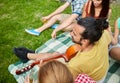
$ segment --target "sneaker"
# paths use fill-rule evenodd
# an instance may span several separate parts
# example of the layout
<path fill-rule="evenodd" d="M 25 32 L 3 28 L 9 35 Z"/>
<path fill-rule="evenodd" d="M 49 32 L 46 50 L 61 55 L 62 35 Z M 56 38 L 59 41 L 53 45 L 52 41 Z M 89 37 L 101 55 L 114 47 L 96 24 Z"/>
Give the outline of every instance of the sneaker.
<path fill-rule="evenodd" d="M 39 36 L 40 32 L 39 32 L 34 29 L 30 29 L 32 30 L 25 29 L 26 32 L 33 35 Z"/>
<path fill-rule="evenodd" d="M 16 48 L 17 47 L 13 48 L 13 51 L 16 56 L 24 63 L 26 63 L 26 62 L 30 60 L 27 58 L 27 53 L 35 53 L 35 51 L 28 49 L 24 47 L 20 47 Z"/>
<path fill-rule="evenodd" d="M 50 27 L 54 29 L 56 28 L 60 25 L 59 24 L 55 24 Z"/>

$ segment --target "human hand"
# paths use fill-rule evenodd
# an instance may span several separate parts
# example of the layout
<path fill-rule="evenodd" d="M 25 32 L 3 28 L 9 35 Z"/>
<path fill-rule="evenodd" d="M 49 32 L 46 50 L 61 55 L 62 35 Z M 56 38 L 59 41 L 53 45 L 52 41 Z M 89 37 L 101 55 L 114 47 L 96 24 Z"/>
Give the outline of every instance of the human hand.
<path fill-rule="evenodd" d="M 24 83 L 36 83 L 33 77 L 33 75 L 29 75 L 32 73 L 30 72 L 31 73 L 26 76 L 25 77 Z M 33 71 L 32 74 L 34 73 Z"/>
<path fill-rule="evenodd" d="M 51 18 L 48 16 L 44 16 L 46 17 L 42 17 L 41 20 L 44 24 L 45 23 Z"/>
<path fill-rule="evenodd" d="M 30 76 L 28 74 L 25 78 L 24 83 L 30 83 Z"/>
<path fill-rule="evenodd" d="M 30 77 L 32 76 L 30 74 L 26 76 L 24 82 L 25 83 L 36 83 L 34 79 Z"/>
<path fill-rule="evenodd" d="M 39 67 L 43 64 L 43 60 L 38 58 L 38 59 L 35 60 L 40 62 L 39 63 L 38 65 Z"/>
<path fill-rule="evenodd" d="M 55 40 L 56 36 L 56 31 L 54 30 L 51 35 L 53 39 L 54 38 Z"/>

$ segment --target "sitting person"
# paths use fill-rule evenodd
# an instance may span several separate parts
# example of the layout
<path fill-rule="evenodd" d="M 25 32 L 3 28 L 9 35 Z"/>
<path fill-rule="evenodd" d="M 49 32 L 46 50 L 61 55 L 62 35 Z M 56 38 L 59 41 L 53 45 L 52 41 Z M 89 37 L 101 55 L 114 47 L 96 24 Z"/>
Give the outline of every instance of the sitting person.
<path fill-rule="evenodd" d="M 83 8 L 82 18 L 87 17 L 101 18 L 107 18 L 108 21 L 109 18 L 111 13 L 110 4 L 110 0 L 88 0 L 85 4 Z M 52 38 L 56 38 L 56 34 L 59 30 L 59 28 L 57 28 L 52 32 L 52 36 L 51 34 Z"/>
<path fill-rule="evenodd" d="M 72 41 L 79 45 L 80 47 L 80 49 L 76 55 L 71 59 L 69 61 L 66 65 L 72 74 L 74 78 L 75 79 L 78 75 L 83 73 L 86 74 L 94 80 L 98 82 L 99 83 L 103 83 L 104 80 L 108 69 L 109 68 L 108 51 L 108 45 L 110 44 L 111 40 L 110 32 L 106 30 L 104 30 L 108 28 L 108 21 L 107 23 L 106 19 L 97 19 L 90 17 L 86 17 L 88 18 L 82 18 L 78 20 L 78 21 L 74 26 L 73 30 L 71 31 L 71 35 Z M 43 59 L 42 60 L 48 59 L 61 55 L 61 54 L 57 52 L 51 53 L 29 53 L 23 52 L 22 55 L 16 52 L 17 49 L 14 49 L 14 51 L 17 57 L 19 57 L 23 62 L 23 60 L 27 62 L 29 60 Z M 104 49 L 104 50 L 101 49 L 105 48 Z"/>
<path fill-rule="evenodd" d="M 118 18 L 115 23 L 114 29 L 113 40 L 111 43 L 110 47 L 109 48 L 109 55 L 114 59 L 118 61 L 120 61 L 120 38 L 119 34 L 120 24 L 120 18 Z"/>
<path fill-rule="evenodd" d="M 44 23 L 44 25 L 36 29 L 32 29 L 30 30 L 26 29 L 25 31 L 30 34 L 39 36 L 41 32 L 50 27 L 57 21 L 61 21 L 60 22 L 61 25 L 59 25 L 57 30 L 61 30 L 61 29 L 65 28 L 65 30 L 71 30 L 71 29 L 73 25 L 72 24 L 76 19 L 77 18 L 80 16 L 81 16 L 82 12 L 82 8 L 84 4 L 87 0 L 68 0 L 64 3 L 66 4 L 64 4 L 54 11 L 54 12 L 49 15 L 42 18 L 42 21 L 47 23 Z M 66 8 L 70 6 L 71 5 L 72 10 L 72 14 L 71 15 L 69 14 L 61 14 Z"/>
<path fill-rule="evenodd" d="M 89 77 L 85 74 L 79 74 L 75 80 L 74 82 L 73 77 L 71 73 L 65 64 L 63 64 L 63 63 L 56 60 L 52 60 L 45 63 L 44 64 L 42 60 L 40 60 L 40 67 L 38 75 L 38 83 L 82 83 L 80 82 L 85 83 L 97 83 L 93 80 L 91 80 L 93 79 Z M 25 83 L 30 83 L 30 78 L 28 75 L 25 80 Z M 34 82 L 34 79 L 33 80 Z"/>
<path fill-rule="evenodd" d="M 54 61 L 49 61 L 41 66 L 39 72 L 38 77 L 39 83 L 74 83 L 72 74 L 71 73 L 65 64 L 62 63 L 58 61 L 52 60 Z"/>
<path fill-rule="evenodd" d="M 83 18 L 86 17 L 91 17 L 89 16 L 96 18 L 108 18 L 109 19 L 111 13 L 110 4 L 110 0 L 90 0 L 84 5 L 83 10 L 82 16 Z"/>

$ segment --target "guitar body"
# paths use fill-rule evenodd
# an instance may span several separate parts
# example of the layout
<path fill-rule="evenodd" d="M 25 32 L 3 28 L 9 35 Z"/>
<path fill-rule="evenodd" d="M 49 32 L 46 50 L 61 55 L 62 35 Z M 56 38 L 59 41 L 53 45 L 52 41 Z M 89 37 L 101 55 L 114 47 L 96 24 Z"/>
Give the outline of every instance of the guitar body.
<path fill-rule="evenodd" d="M 76 55 L 76 54 L 80 49 L 81 48 L 80 45 L 76 44 L 75 44 L 71 46 L 67 49 L 67 50 L 65 54 L 68 60 L 68 61 Z"/>
<path fill-rule="evenodd" d="M 76 44 L 75 44 L 71 46 L 66 50 L 66 53 L 58 56 L 52 57 L 53 58 L 43 60 L 43 62 L 55 59 L 60 58 L 61 58 L 61 57 L 65 59 L 65 61 L 68 61 L 76 55 L 76 54 L 80 49 L 80 45 Z M 16 74 L 19 75 L 31 69 L 36 65 L 40 63 L 40 61 L 36 61 L 34 62 L 28 66 L 24 68 L 17 70 L 16 69 Z"/>

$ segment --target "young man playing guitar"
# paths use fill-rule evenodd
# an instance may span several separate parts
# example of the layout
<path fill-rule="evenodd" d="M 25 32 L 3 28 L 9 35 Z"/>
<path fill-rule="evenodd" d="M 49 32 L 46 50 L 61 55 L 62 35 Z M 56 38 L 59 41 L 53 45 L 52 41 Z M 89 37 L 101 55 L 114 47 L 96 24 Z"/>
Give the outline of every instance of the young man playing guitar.
<path fill-rule="evenodd" d="M 98 82 L 96 83 L 103 83 L 104 80 L 108 69 L 109 68 L 108 53 L 108 46 L 111 41 L 111 39 L 109 31 L 106 30 L 108 26 L 108 21 L 107 23 L 106 19 L 95 19 L 91 17 L 86 17 L 88 18 L 83 18 L 79 19 L 77 23 L 75 24 L 73 29 L 71 33 L 72 41 L 79 45 L 80 47 L 80 49 L 74 57 L 70 59 L 68 63 L 66 65 L 69 69 L 75 78 L 80 74 L 85 73 L 83 74 L 87 74 L 89 77 L 94 78 L 92 79 Z M 42 53 L 38 54 L 32 53 L 28 53 L 24 55 L 17 54 L 18 57 L 22 60 L 27 58 L 26 62 L 27 61 L 30 59 L 34 60 L 38 59 L 42 59 L 44 62 L 44 59 L 47 59 L 61 55 L 60 53 L 56 52 L 53 53 Z M 105 48 L 104 49 L 104 50 L 101 49 Z"/>

